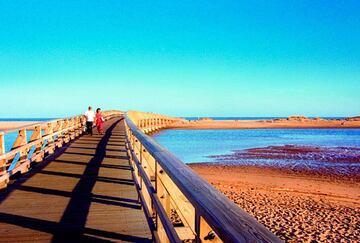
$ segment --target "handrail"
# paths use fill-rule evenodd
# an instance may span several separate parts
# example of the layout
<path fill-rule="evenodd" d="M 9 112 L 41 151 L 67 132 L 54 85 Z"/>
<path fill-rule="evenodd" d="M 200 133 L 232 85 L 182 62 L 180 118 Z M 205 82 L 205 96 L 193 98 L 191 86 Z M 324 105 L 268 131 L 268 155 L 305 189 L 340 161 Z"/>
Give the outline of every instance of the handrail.
<path fill-rule="evenodd" d="M 251 216 L 241 209 L 207 182 L 201 178 L 180 160 L 145 133 L 167 127 L 171 123 L 180 119 L 160 116 L 166 123 L 157 122 L 160 115 L 150 114 L 133 114 L 137 112 L 125 113 L 127 138 L 132 150 L 131 152 L 135 157 L 133 164 L 137 172 L 138 181 L 143 181 L 145 177 L 154 178 L 153 184 L 156 195 L 152 195 L 151 189 L 148 184 L 143 183 L 140 193 L 148 193 L 148 200 L 142 203 L 149 204 L 148 207 L 155 203 L 153 199 L 155 196 L 162 197 L 161 203 L 167 214 L 165 216 L 170 217 L 171 210 L 175 211 L 179 215 L 184 226 L 187 230 L 186 238 L 182 238 L 182 240 L 189 240 L 202 241 L 211 240 L 211 242 L 281 242 L 279 239 Z M 155 233 L 158 234 L 159 242 L 171 242 L 169 239 L 174 236 L 161 234 L 165 225 L 161 225 Z M 157 214 L 162 213 L 155 210 Z M 143 188 L 147 188 L 146 192 Z"/>
<path fill-rule="evenodd" d="M 20 127 L 2 132 L 0 132 L 0 188 L 6 187 L 11 176 L 17 173 L 23 174 L 30 170 L 32 163 L 41 162 L 45 156 L 53 154 L 56 149 L 61 147 L 78 136 L 83 133 L 85 126 L 84 115 L 80 115 L 74 117 L 52 120 Z M 5 135 L 18 130 L 18 135 L 10 151 L 5 151 Z M 104 111 L 103 114 L 105 120 L 111 119 L 112 117 L 121 115 L 123 112 L 109 110 L 111 111 Z M 27 130 L 31 130 L 33 131 L 29 140 L 27 140 Z M 30 155 L 30 150 L 33 150 L 31 156 Z"/>

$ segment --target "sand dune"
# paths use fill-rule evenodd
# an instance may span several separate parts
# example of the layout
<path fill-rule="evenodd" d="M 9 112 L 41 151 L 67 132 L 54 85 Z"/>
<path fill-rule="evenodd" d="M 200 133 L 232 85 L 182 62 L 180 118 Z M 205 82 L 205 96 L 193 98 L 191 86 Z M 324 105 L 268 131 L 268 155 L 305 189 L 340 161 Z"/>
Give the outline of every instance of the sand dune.
<path fill-rule="evenodd" d="M 350 118 L 335 120 L 329 120 L 318 118 L 309 118 L 298 116 L 294 116 L 284 119 L 257 120 L 222 120 L 202 119 L 193 121 L 183 120 L 178 122 L 171 125 L 171 128 L 180 129 L 239 129 L 262 128 L 360 128 L 360 118 Z"/>

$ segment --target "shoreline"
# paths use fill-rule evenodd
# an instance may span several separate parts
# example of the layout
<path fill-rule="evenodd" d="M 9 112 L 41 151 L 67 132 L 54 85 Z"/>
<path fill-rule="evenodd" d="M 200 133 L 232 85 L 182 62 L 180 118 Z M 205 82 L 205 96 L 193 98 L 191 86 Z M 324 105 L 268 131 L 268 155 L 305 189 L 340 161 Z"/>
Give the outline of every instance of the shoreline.
<path fill-rule="evenodd" d="M 193 163 L 189 165 L 193 170 L 223 193 L 242 208 L 286 242 L 307 241 L 315 240 L 320 241 L 336 241 L 340 239 L 359 240 L 360 229 L 355 226 L 360 224 L 360 181 L 352 180 L 347 177 L 329 174 L 321 175 L 298 171 L 296 172 L 281 168 L 258 166 L 226 165 L 215 163 Z"/>

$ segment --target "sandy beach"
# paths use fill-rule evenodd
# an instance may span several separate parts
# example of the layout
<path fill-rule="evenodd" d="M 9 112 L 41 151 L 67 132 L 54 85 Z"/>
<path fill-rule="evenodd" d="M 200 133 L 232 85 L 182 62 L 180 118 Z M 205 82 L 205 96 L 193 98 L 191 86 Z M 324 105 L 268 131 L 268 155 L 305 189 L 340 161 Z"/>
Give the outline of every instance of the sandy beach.
<path fill-rule="evenodd" d="M 32 124 L 39 123 L 38 121 L 0 121 L 0 130 L 4 130 L 3 131 L 14 129 L 20 127 L 27 126 Z"/>
<path fill-rule="evenodd" d="M 240 129 L 263 128 L 360 128 L 360 118 L 350 118 L 335 120 L 324 119 L 318 118 L 309 118 L 298 116 L 281 119 L 257 120 L 222 120 L 202 119 L 193 121 L 183 120 L 178 122 L 171 125 L 170 128 L 177 129 Z"/>
<path fill-rule="evenodd" d="M 338 175 L 326 174 L 320 176 L 312 173 L 295 171 L 271 167 L 229 165 L 205 163 L 207 164 L 190 164 L 190 167 L 202 177 L 208 181 L 242 208 L 253 216 L 278 236 L 287 242 L 360 242 L 360 181 L 356 178 L 342 177 Z"/>

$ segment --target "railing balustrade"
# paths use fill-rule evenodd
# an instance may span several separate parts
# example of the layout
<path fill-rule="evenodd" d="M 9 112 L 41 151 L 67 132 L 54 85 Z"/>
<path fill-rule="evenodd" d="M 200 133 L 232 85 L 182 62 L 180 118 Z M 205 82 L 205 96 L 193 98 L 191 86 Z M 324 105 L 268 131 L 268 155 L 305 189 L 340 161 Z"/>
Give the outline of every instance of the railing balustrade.
<path fill-rule="evenodd" d="M 85 126 L 84 116 L 80 115 L 71 118 L 59 119 L 8 130 L 4 132 L 0 132 L 0 188 L 6 187 L 9 182 L 10 177 L 16 174 L 22 174 L 28 172 L 33 163 L 41 162 L 45 156 L 53 154 L 55 150 L 74 139 L 84 132 Z M 5 135 L 16 131 L 18 134 L 14 142 L 11 147 L 10 151 L 6 151 L 5 146 Z M 124 113 L 117 111 L 104 111 L 103 116 L 107 120 Z M 32 131 L 30 138 L 27 140 L 27 131 Z"/>
<path fill-rule="evenodd" d="M 133 169 L 133 176 L 138 189 L 141 200 L 156 242 L 281 242 L 278 238 L 268 230 L 212 186 L 197 175 L 189 167 L 160 145 L 147 134 L 164 128 L 182 119 L 148 113 L 130 111 L 125 114 L 127 149 Z"/>

